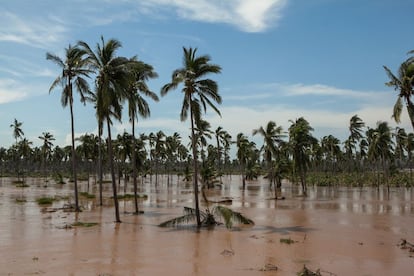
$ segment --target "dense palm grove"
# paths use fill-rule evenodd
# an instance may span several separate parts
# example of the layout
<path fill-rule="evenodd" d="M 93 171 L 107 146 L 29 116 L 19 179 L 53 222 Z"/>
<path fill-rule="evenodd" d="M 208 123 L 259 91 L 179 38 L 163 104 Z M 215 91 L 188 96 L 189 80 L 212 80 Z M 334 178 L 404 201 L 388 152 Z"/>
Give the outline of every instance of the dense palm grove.
<path fill-rule="evenodd" d="M 39 137 L 42 146 L 34 148 L 33 143 L 25 138 L 23 123 L 16 119 L 10 124 L 15 142 L 10 148 L 0 147 L 1 176 L 12 176 L 23 182 L 26 176 L 38 176 L 59 180 L 70 178 L 74 183 L 75 210 L 79 211 L 77 179 L 94 179 L 100 186 L 100 201 L 102 205 L 102 185 L 104 175 L 110 175 L 111 179 L 115 209 L 116 221 L 120 222 L 117 198 L 117 185 L 122 179 L 132 179 L 135 197 L 135 210 L 138 214 L 137 191 L 138 177 L 150 176 L 152 181 L 157 183 L 159 174 L 180 176 L 183 181 L 193 181 L 197 220 L 200 226 L 200 214 L 198 210 L 199 180 L 204 188 L 211 188 L 226 174 L 241 174 L 243 190 L 247 185 L 245 180 L 252 180 L 262 175 L 268 178 L 277 199 L 281 196 L 282 180 L 288 180 L 299 185 L 304 196 L 309 185 L 350 185 L 354 186 L 373 185 L 398 185 L 409 186 L 413 185 L 412 170 L 412 157 L 414 150 L 414 134 L 402 128 L 392 129 L 387 122 L 379 122 L 374 126 L 367 126 L 357 114 L 349 119 L 349 136 L 344 142 L 329 134 L 319 139 L 313 136 L 311 124 L 303 117 L 290 121 L 289 129 L 284 129 L 271 120 L 249 133 L 240 133 L 234 138 L 222 126 L 215 129 L 202 117 L 208 108 L 220 114 L 216 104 L 222 103 L 216 82 L 206 76 L 222 72 L 220 66 L 211 63 L 209 55 L 197 56 L 197 49 L 184 48 L 183 67 L 174 71 L 170 81 L 161 88 L 161 97 L 180 87 L 184 95 L 180 117 L 182 121 L 189 119 L 191 131 L 188 144 L 184 144 L 180 133 L 167 134 L 162 131 L 136 134 L 138 117 L 145 118 L 151 115 L 147 98 L 158 102 L 158 95 L 147 86 L 147 80 L 158 77 L 153 67 L 135 57 L 128 58 L 116 55 L 121 43 L 113 38 L 106 42 L 102 36 L 94 51 L 87 43 L 82 41 L 65 49 L 64 59 L 47 52 L 46 58 L 59 66 L 61 73 L 51 84 L 50 91 L 61 92 L 61 105 L 70 108 L 72 143 L 64 148 L 54 144 L 54 137 L 50 132 L 43 132 Z M 384 66 L 390 80 L 386 85 L 393 87 L 399 93 L 392 117 L 399 122 L 404 102 L 414 127 L 414 106 L 411 100 L 414 72 L 414 58 L 409 58 L 401 64 L 397 76 Z M 85 134 L 75 139 L 74 104 L 74 92 L 78 93 L 82 103 L 91 105 L 96 111 L 98 134 Z M 113 122 L 127 120 L 131 123 L 131 130 L 113 137 L 111 130 Z M 260 137 L 263 142 L 259 144 L 254 143 L 250 135 Z M 87 78 L 94 79 L 92 90 Z M 124 113 L 129 118 L 121 118 Z"/>

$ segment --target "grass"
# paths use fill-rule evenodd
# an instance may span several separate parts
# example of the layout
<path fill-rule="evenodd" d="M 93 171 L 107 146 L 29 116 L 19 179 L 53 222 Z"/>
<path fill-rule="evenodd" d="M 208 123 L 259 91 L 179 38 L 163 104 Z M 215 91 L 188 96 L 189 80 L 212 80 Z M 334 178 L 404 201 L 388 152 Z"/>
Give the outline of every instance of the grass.
<path fill-rule="evenodd" d="M 36 202 L 40 205 L 48 205 L 52 204 L 55 199 L 51 197 L 44 197 L 36 199 Z"/>
<path fill-rule="evenodd" d="M 17 203 L 24 203 L 28 201 L 24 198 L 16 198 L 15 201 Z"/>
<path fill-rule="evenodd" d="M 122 200 L 122 199 L 126 200 L 135 198 L 134 197 L 134 194 L 125 194 L 123 195 L 118 195 L 118 199 Z M 145 199 L 149 198 L 148 197 L 148 195 L 144 194 L 138 194 L 138 198 Z"/>
<path fill-rule="evenodd" d="M 297 242 L 295 241 L 290 238 L 281 238 L 280 241 L 280 243 L 291 244 Z"/>
<path fill-rule="evenodd" d="M 94 194 L 90 194 L 87 192 L 80 192 L 79 195 L 85 197 L 89 199 L 92 199 L 96 197 Z"/>
<path fill-rule="evenodd" d="M 76 222 L 72 224 L 72 226 L 77 227 L 92 227 L 98 225 L 98 223 L 94 222 L 82 222 L 78 221 L 80 222 Z"/>

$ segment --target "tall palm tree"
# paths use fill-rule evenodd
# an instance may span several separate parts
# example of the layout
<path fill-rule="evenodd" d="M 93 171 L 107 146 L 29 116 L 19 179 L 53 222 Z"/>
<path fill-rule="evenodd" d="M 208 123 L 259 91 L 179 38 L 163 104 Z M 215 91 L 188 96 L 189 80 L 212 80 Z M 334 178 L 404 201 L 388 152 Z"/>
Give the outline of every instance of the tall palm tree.
<path fill-rule="evenodd" d="M 137 146 L 135 136 L 135 120 L 138 120 L 138 117 L 147 118 L 150 116 L 150 109 L 148 103 L 143 96 L 148 97 L 156 102 L 160 101 L 157 95 L 149 89 L 146 82 L 150 79 L 158 76 L 152 66 L 139 61 L 135 58 L 132 58 L 130 63 L 132 76 L 128 95 L 127 95 L 129 119 L 132 125 L 132 133 L 133 147 L 132 151 L 133 177 L 134 194 L 135 214 L 139 214 L 137 188 L 137 170 L 135 165 Z"/>
<path fill-rule="evenodd" d="M 394 75 L 391 70 L 387 66 L 383 66 L 390 80 L 390 81 L 384 84 L 390 87 L 394 87 L 395 90 L 399 92 L 398 97 L 393 109 L 393 117 L 396 122 L 399 123 L 403 107 L 403 101 L 405 103 L 412 126 L 414 129 L 414 104 L 412 100 L 414 80 L 414 60 L 411 58 L 404 61 L 400 66 L 397 75 Z"/>
<path fill-rule="evenodd" d="M 106 42 L 101 35 L 101 44 L 97 43 L 95 53 L 86 42 L 80 41 L 78 43 L 81 49 L 85 51 L 88 57 L 88 61 L 89 65 L 97 74 L 95 82 L 96 88 L 96 115 L 98 120 L 98 124 L 106 122 L 108 135 L 107 139 L 108 143 L 108 153 L 111 173 L 116 222 L 121 222 L 119 214 L 119 208 L 115 175 L 111 131 L 111 127 L 113 119 L 121 121 L 122 109 L 122 101 L 126 98 L 130 83 L 131 75 L 128 66 L 130 61 L 126 58 L 116 56 L 117 50 L 122 47 L 121 42 L 115 39 L 111 39 Z"/>
<path fill-rule="evenodd" d="M 79 205 L 78 194 L 76 162 L 74 125 L 74 119 L 73 102 L 74 98 L 73 93 L 74 87 L 81 97 L 81 102 L 85 103 L 86 99 L 86 95 L 90 91 L 88 83 L 85 78 L 89 77 L 90 71 L 87 66 L 87 61 L 85 58 L 86 52 L 78 47 L 69 45 L 65 50 L 65 57 L 63 59 L 56 55 L 49 53 L 46 54 L 46 59 L 51 61 L 58 65 L 62 72 L 53 82 L 49 89 L 49 93 L 58 86 L 62 87 L 61 103 L 64 108 L 69 104 L 71 120 L 71 131 L 72 153 L 72 171 L 74 184 L 75 202 L 75 210 L 76 212 L 80 211 Z"/>
<path fill-rule="evenodd" d="M 184 97 L 180 117 L 182 122 L 188 118 L 188 112 L 190 112 L 190 119 L 194 174 L 193 181 L 195 200 L 195 206 L 197 221 L 197 225 L 201 227 L 198 193 L 198 179 L 197 150 L 195 130 L 195 125 L 200 121 L 202 108 L 206 111 L 207 105 L 220 115 L 220 112 L 214 104 L 214 102 L 221 104 L 222 100 L 218 92 L 218 86 L 215 81 L 204 77 L 209 74 L 221 73 L 221 67 L 210 63 L 211 58 L 208 55 L 196 56 L 197 48 L 189 48 L 183 48 L 184 54 L 183 63 L 183 67 L 175 70 L 172 75 L 172 80 L 161 88 L 161 95 L 164 96 L 170 91 L 177 88 L 181 84 L 183 84 L 182 92 L 184 93 Z"/>

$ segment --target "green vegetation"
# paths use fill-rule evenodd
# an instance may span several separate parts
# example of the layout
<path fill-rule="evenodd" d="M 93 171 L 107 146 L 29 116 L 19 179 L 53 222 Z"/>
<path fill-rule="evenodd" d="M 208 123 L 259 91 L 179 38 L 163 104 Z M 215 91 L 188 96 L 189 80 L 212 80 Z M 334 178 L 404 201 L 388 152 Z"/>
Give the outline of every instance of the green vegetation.
<path fill-rule="evenodd" d="M 118 195 L 118 199 L 128 200 L 136 198 L 134 194 L 124 194 L 122 195 Z M 146 199 L 148 198 L 148 195 L 144 194 L 139 195 L 138 193 L 137 198 Z"/>
<path fill-rule="evenodd" d="M 296 242 L 297 241 L 295 241 L 290 238 L 281 238 L 280 241 L 280 243 L 288 244 L 292 244 Z"/>
<path fill-rule="evenodd" d="M 98 223 L 94 222 L 81 222 L 79 221 L 72 224 L 73 227 L 92 227 L 98 225 Z"/>
<path fill-rule="evenodd" d="M 79 195 L 86 198 L 91 199 L 95 198 L 96 196 L 94 194 L 90 194 L 87 192 L 79 192 Z"/>
<path fill-rule="evenodd" d="M 52 204 L 55 200 L 55 198 L 51 197 L 44 197 L 36 199 L 36 202 L 40 205 L 48 205 Z"/>

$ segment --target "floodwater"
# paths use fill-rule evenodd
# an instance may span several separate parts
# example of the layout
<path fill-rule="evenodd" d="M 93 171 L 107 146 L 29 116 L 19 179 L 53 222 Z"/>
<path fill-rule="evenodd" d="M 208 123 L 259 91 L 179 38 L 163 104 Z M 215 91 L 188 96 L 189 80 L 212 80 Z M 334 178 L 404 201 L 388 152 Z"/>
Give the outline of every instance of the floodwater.
<path fill-rule="evenodd" d="M 159 228 L 157 224 L 182 214 L 183 206 L 193 207 L 192 185 L 181 182 L 175 177 L 168 183 L 164 175 L 157 185 L 147 177 L 139 186 L 139 192 L 148 195 L 148 199 L 140 199 L 140 208 L 144 213 L 137 216 L 132 214 L 134 210 L 133 201 L 120 201 L 121 223 L 114 223 L 114 209 L 112 205 L 110 184 L 105 184 L 105 199 L 103 207 L 99 206 L 96 199 L 79 199 L 84 211 L 77 214 L 59 209 L 69 200 L 59 200 L 46 207 L 37 205 L 36 198 L 43 196 L 72 196 L 73 184 L 59 185 L 39 179 L 27 179 L 28 188 L 16 188 L 7 177 L 0 179 L 0 275 L 211 275 L 295 275 L 305 267 L 315 271 L 319 268 L 322 275 L 411 275 L 414 268 L 414 254 L 399 247 L 401 239 L 414 243 L 414 189 L 392 188 L 389 194 L 386 189 L 333 187 L 310 187 L 308 197 L 298 196 L 297 187 L 284 183 L 282 192 L 284 200 L 273 200 L 267 181 L 262 179 L 248 183 L 245 192 L 241 188 L 240 176 L 226 176 L 222 178 L 223 185 L 208 192 L 209 199 L 216 201 L 230 196 L 234 201 L 228 206 L 255 221 L 255 226 L 236 225 L 231 231 L 220 225 L 211 230 L 202 228 L 198 230 L 190 225 L 179 228 Z M 91 227 L 66 227 L 77 221 L 99 223 Z M 92 179 L 89 193 L 99 194 Z M 87 182 L 80 182 L 80 191 L 87 191 Z M 290 239 L 296 242 L 290 244 L 282 243 L 280 239 Z M 130 183 L 126 191 L 133 193 Z M 123 193 L 122 181 L 119 194 Z M 201 209 L 207 206 L 201 201 Z"/>

